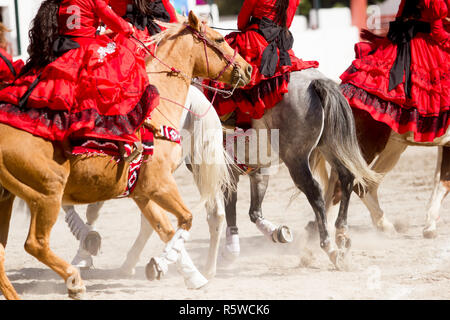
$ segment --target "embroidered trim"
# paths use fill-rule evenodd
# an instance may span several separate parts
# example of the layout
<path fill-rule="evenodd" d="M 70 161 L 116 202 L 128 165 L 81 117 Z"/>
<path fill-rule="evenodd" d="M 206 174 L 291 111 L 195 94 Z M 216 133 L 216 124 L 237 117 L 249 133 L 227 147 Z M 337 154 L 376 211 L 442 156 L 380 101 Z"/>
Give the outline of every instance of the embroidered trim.
<path fill-rule="evenodd" d="M 100 47 L 97 51 L 97 52 L 99 55 L 99 62 L 104 62 L 105 57 L 109 54 L 111 54 L 115 52 L 117 47 L 116 44 L 117 43 L 111 42 L 105 47 Z"/>

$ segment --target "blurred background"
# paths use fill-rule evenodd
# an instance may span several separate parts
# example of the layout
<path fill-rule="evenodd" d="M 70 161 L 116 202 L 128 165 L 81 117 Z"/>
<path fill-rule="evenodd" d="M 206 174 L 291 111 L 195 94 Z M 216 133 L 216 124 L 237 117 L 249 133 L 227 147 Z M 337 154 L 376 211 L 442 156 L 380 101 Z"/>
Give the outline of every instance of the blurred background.
<path fill-rule="evenodd" d="M 348 0 L 344 1 L 322 0 L 301 0 L 296 16 L 290 29 L 294 36 L 294 51 L 298 57 L 304 60 L 317 60 L 320 64 L 319 69 L 327 76 L 338 82 L 340 76 L 350 64 L 354 57 L 354 44 L 359 41 L 359 32 L 361 28 L 366 28 L 381 35 L 387 31 L 389 21 L 393 20 L 401 0 Z M 11 31 L 8 36 L 11 46 L 11 51 L 14 56 L 27 60 L 28 34 L 30 24 L 42 0 L 0 0 L 0 21 L 8 27 Z M 180 14 L 186 14 L 191 10 L 209 20 L 211 25 L 224 28 L 235 29 L 237 17 L 244 0 L 170 0 Z M 223 31 L 224 36 L 229 31 Z"/>

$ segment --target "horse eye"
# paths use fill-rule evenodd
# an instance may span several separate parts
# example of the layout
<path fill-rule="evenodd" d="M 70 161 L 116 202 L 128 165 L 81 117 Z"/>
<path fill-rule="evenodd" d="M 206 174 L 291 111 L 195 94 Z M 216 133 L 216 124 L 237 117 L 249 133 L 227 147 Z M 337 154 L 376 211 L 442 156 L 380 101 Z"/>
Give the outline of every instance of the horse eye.
<path fill-rule="evenodd" d="M 218 38 L 220 39 L 215 39 L 215 42 L 221 44 L 219 43 L 223 43 L 225 41 L 224 38 Z"/>

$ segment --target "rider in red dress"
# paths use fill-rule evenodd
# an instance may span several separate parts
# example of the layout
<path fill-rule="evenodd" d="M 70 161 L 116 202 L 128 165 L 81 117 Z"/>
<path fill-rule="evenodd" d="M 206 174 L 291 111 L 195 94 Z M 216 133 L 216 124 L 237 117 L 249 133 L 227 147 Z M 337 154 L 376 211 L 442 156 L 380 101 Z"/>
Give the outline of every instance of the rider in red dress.
<path fill-rule="evenodd" d="M 176 12 L 169 0 L 110 0 L 110 5 L 117 15 L 130 20 L 138 28 L 142 30 L 153 22 L 148 20 L 154 19 L 166 22 L 176 22 L 177 20 Z"/>
<path fill-rule="evenodd" d="M 134 25 L 136 29 L 135 35 L 141 42 L 147 42 L 150 36 L 158 33 L 165 28 L 157 24 L 157 21 L 169 22 L 171 23 L 177 21 L 177 15 L 175 9 L 168 0 L 110 0 L 109 4 L 116 14 L 122 17 L 127 21 Z M 138 47 L 138 52 L 143 54 L 144 58 L 148 55 L 147 51 L 142 49 L 141 47 Z M 122 36 L 115 39 L 115 40 L 125 45 L 131 44 L 129 41 L 122 42 Z"/>
<path fill-rule="evenodd" d="M 265 110 L 274 106 L 281 101 L 284 94 L 288 92 L 288 86 L 290 72 L 319 67 L 317 61 L 304 61 L 296 57 L 292 50 L 293 38 L 288 29 L 291 25 L 300 0 L 245 0 L 238 17 L 238 29 L 242 32 L 233 32 L 225 37 L 226 41 L 253 67 L 251 82 L 241 89 L 236 90 L 231 98 L 224 98 L 217 95 L 214 105 L 220 117 L 236 111 L 237 117 L 237 125 L 248 126 L 252 119 L 258 119 L 263 116 Z M 204 91 L 211 100 L 214 92 Z M 226 87 L 221 84 L 216 86 L 220 88 Z"/>
<path fill-rule="evenodd" d="M 5 34 L 7 32 L 11 32 L 0 22 L 0 84 L 5 84 L 12 82 L 20 71 L 24 64 L 22 60 L 13 61 L 12 56 L 8 52 L 9 43 L 6 39 Z"/>
<path fill-rule="evenodd" d="M 155 87 L 149 85 L 145 67 L 145 61 L 131 50 L 132 45 L 124 46 L 116 43 L 106 36 L 99 35 L 97 31 L 101 21 L 113 30 L 127 37 L 133 34 L 135 28 L 114 13 L 105 0 L 46 0 L 42 4 L 34 20 L 30 35 L 29 60 L 19 76 L 12 85 L 0 91 L 0 122 L 5 123 L 50 140 L 63 140 L 67 138 L 81 138 L 88 137 L 129 142 L 139 141 L 135 133 L 157 104 L 159 96 Z"/>
<path fill-rule="evenodd" d="M 402 0 L 396 21 L 392 23 L 387 37 L 371 39 L 373 43 L 356 45 L 357 58 L 341 77 L 342 81 L 341 88 L 343 93 L 348 99 L 352 107 L 368 111 L 375 120 L 383 122 L 390 126 L 393 130 L 401 134 L 410 131 L 414 132 L 415 141 L 422 142 L 432 141 L 445 133 L 450 123 L 450 35 L 448 31 L 448 18 L 450 14 L 450 0 Z"/>

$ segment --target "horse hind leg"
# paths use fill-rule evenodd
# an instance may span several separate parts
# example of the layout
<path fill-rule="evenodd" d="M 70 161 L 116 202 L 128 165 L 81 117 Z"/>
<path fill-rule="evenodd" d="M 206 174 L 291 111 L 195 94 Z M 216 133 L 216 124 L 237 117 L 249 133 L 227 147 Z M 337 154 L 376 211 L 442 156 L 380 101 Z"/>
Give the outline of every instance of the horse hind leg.
<path fill-rule="evenodd" d="M 5 252 L 4 247 L 2 243 L 0 243 L 0 290 L 4 296 L 7 300 L 19 300 L 20 298 L 19 296 L 12 285 L 7 276 L 6 273 L 4 265 L 5 259 Z"/>
<path fill-rule="evenodd" d="M 79 268 L 89 268 L 93 267 L 93 260 L 92 256 L 96 256 L 100 250 L 101 246 L 101 235 L 95 230 L 94 225 L 99 216 L 99 212 L 105 202 L 99 202 L 97 203 L 89 204 L 86 213 L 87 222 L 85 224 L 76 211 L 74 206 L 63 206 L 63 210 L 66 212 L 65 220 L 69 227 L 72 233 L 80 243 L 77 253 L 72 261 L 72 265 L 73 265 Z"/>
<path fill-rule="evenodd" d="M 287 243 L 292 242 L 293 238 L 290 229 L 285 225 L 277 226 L 270 221 L 263 217 L 262 210 L 262 205 L 269 181 L 269 175 L 264 175 L 258 170 L 257 172 L 250 174 L 251 202 L 249 212 L 250 219 L 265 236 L 270 240 L 277 243 Z"/>
<path fill-rule="evenodd" d="M 5 190 L 2 194 L 0 200 L 0 243 L 6 248 L 7 241 L 9 232 L 10 222 L 12 211 L 13 204 L 15 199 L 14 195 Z"/>
<path fill-rule="evenodd" d="M 432 195 L 430 200 L 428 204 L 428 208 L 426 218 L 426 224 L 423 231 L 423 236 L 426 238 L 433 238 L 437 237 L 436 225 L 439 218 L 439 213 L 442 201 L 450 191 L 450 147 L 439 147 L 437 163 L 435 172 L 434 183 L 434 187 Z"/>
<path fill-rule="evenodd" d="M 318 228 L 320 240 L 320 246 L 325 252 L 338 270 L 344 269 L 343 262 L 344 253 L 339 250 L 335 250 L 333 246 L 330 242 L 325 213 L 325 205 L 320 186 L 313 176 L 310 168 L 308 159 L 301 159 L 301 157 L 297 157 L 292 160 L 288 159 L 283 159 L 288 168 L 291 176 L 295 184 L 306 196 L 314 212 Z"/>
<path fill-rule="evenodd" d="M 380 206 L 378 198 L 378 189 L 381 182 L 381 178 L 377 183 L 370 184 L 367 191 L 359 196 L 370 212 L 373 225 L 380 231 L 389 234 L 395 234 L 395 226 L 388 220 Z M 400 142 L 390 139 L 385 148 L 379 155 L 372 167 L 372 170 L 384 176 L 393 169 L 399 160 L 402 153 L 403 153 L 407 146 Z"/>
<path fill-rule="evenodd" d="M 4 265 L 5 259 L 5 249 L 7 241 L 9 229 L 10 220 L 12 211 L 12 207 L 15 197 L 8 192 L 2 194 L 2 198 L 0 201 L 0 290 L 4 296 L 8 300 L 16 300 L 20 299 L 17 293 L 7 277 Z"/>

